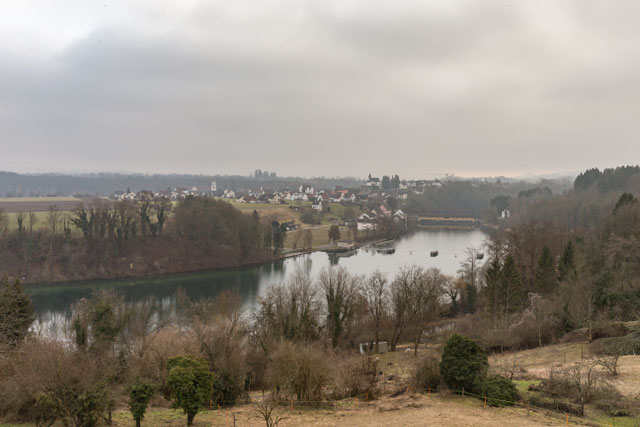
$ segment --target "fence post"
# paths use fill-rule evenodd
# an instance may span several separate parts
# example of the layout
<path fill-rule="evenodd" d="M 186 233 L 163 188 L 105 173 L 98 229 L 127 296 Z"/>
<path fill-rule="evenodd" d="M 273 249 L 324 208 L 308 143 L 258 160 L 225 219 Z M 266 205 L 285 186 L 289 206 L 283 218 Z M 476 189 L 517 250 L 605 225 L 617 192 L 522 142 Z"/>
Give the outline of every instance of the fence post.
<path fill-rule="evenodd" d="M 566 413 L 566 425 L 570 424 L 569 423 L 569 420 L 568 413 Z"/>
<path fill-rule="evenodd" d="M 293 399 L 291 399 L 290 406 L 290 410 L 293 411 Z"/>
<path fill-rule="evenodd" d="M 487 398 L 488 397 L 484 396 L 484 408 L 486 409 Z"/>
<path fill-rule="evenodd" d="M 462 393 L 461 393 L 464 398 L 464 388 L 462 388 Z"/>
<path fill-rule="evenodd" d="M 428 390 L 428 395 L 430 395 L 431 389 L 431 387 L 429 387 Z"/>

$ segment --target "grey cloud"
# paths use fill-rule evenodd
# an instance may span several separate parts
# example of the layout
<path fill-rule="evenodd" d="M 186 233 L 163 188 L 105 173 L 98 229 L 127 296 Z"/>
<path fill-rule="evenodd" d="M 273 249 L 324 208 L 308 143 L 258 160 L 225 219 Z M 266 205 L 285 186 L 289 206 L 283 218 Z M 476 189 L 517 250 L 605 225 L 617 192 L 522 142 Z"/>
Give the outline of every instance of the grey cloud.
<path fill-rule="evenodd" d="M 259 168 L 300 175 L 363 175 L 376 170 L 418 177 L 433 170 L 463 174 L 544 172 L 634 162 L 640 152 L 632 143 L 638 136 L 633 111 L 638 109 L 640 56 L 631 47 L 638 34 L 629 17 L 640 12 L 640 6 L 628 1 L 621 9 L 591 7 L 583 3 L 541 2 L 545 7 L 533 8 L 526 2 L 458 2 L 458 8 L 442 11 L 416 3 L 401 9 L 396 3 L 350 2 L 346 10 L 333 3 L 299 2 L 274 3 L 245 18 L 241 10 L 229 15 L 210 5 L 193 11 L 188 20 L 159 34 L 135 29 L 135 23 L 98 28 L 45 61 L 13 60 L 0 63 L 0 117 L 0 141 L 12 147 L 3 158 L 0 169 L 16 170 L 79 169 L 175 172 L 244 173 Z"/>

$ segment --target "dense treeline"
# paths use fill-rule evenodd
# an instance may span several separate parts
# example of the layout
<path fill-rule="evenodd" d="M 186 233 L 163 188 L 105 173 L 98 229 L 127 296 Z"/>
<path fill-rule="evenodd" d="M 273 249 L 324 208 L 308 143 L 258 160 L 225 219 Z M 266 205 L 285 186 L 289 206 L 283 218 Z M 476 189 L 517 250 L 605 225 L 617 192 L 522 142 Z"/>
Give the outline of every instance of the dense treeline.
<path fill-rule="evenodd" d="M 212 180 L 216 180 L 218 190 L 230 189 L 237 192 L 261 187 L 278 189 L 287 187 L 291 189 L 296 189 L 301 185 L 311 185 L 319 189 L 331 189 L 338 185 L 347 188 L 360 186 L 363 181 L 353 178 L 333 178 L 317 177 L 313 178 L 279 177 L 270 174 L 266 176 L 259 174 L 249 176 L 156 174 L 152 175 L 105 173 L 71 175 L 59 174 L 21 174 L 0 171 L 0 197 L 13 197 L 54 196 L 75 194 L 84 195 L 100 195 L 107 196 L 118 190 L 124 190 L 129 189 L 134 192 L 146 190 L 151 191 L 163 191 L 169 188 L 183 187 L 190 189 L 194 186 L 205 192 L 209 191 Z"/>
<path fill-rule="evenodd" d="M 226 202 L 204 197 L 188 197 L 173 208 L 170 201 L 147 194 L 137 202 L 96 203 L 78 208 L 71 216 L 52 209 L 47 214 L 47 229 L 39 231 L 21 223 L 18 230 L 0 237 L 0 272 L 4 275 L 19 277 L 28 282 L 40 282 L 150 275 L 229 267 L 267 261 L 282 248 L 284 233 L 280 225 L 254 215 L 245 215 Z M 81 234 L 72 232 L 72 224 Z"/>
<path fill-rule="evenodd" d="M 480 218 L 493 223 L 503 210 L 508 207 L 510 199 L 533 196 L 542 192 L 546 194 L 551 192 L 560 193 L 568 189 L 563 180 L 543 180 L 536 184 L 524 182 L 509 182 L 447 181 L 445 185 L 441 186 L 426 187 L 423 194 L 409 194 L 406 206 L 408 212 L 413 214 L 435 216 L 455 216 Z"/>
<path fill-rule="evenodd" d="M 640 203 L 636 195 L 640 192 L 640 170 L 636 167 L 621 167 L 600 172 L 596 169 L 588 170 L 576 179 L 575 190 L 554 196 L 544 192 L 510 202 L 511 216 L 488 240 L 486 249 L 490 258 L 483 272 L 483 285 L 481 290 L 482 312 L 467 332 L 488 346 L 517 347 L 541 345 L 577 329 L 583 330 L 586 338 L 592 340 L 594 329 L 607 322 L 635 320 L 639 317 L 640 294 Z M 478 329 L 478 322 L 484 322 L 482 328 Z"/>
<path fill-rule="evenodd" d="M 602 172 L 597 168 L 590 169 L 578 175 L 574 182 L 574 189 L 578 191 L 582 191 L 591 187 L 595 187 L 602 192 L 619 191 L 629 187 L 638 187 L 640 184 L 640 166 L 624 166 L 620 167 L 604 169 Z"/>

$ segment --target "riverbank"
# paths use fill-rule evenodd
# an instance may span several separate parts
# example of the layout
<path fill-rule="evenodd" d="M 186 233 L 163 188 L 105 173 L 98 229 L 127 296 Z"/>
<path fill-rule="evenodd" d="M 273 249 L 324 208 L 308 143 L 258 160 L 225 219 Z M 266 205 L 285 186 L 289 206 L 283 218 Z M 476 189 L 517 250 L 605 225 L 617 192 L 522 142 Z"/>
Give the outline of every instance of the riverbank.
<path fill-rule="evenodd" d="M 404 265 L 417 265 L 427 268 L 437 268 L 447 275 L 456 275 L 466 247 L 480 247 L 486 235 L 479 231 L 417 230 L 392 241 L 383 238 L 359 243 L 360 249 L 334 256 L 316 249 L 311 252 L 284 253 L 281 258 L 275 258 L 270 254 L 271 261 L 253 263 L 227 268 L 204 269 L 188 272 L 121 277 L 112 279 L 34 282 L 26 287 L 38 315 L 51 324 L 57 319 L 68 314 L 69 306 L 82 298 L 87 298 L 97 289 L 113 289 L 133 303 L 146 301 L 150 298 L 160 301 L 167 316 L 172 315 L 177 303 L 176 293 L 186 294 L 193 301 L 215 297 L 222 292 L 229 291 L 241 295 L 245 304 L 252 307 L 269 287 L 287 282 L 295 273 L 302 270 L 315 279 L 323 269 L 339 265 L 355 275 L 368 275 L 377 269 L 392 278 Z M 372 249 L 377 245 L 394 247 L 395 252 L 390 254 Z M 439 257 L 429 257 L 432 250 L 440 251 Z"/>
<path fill-rule="evenodd" d="M 320 245 L 309 250 L 300 250 L 285 252 L 283 252 L 281 259 L 294 258 L 303 255 L 307 255 L 316 252 L 325 252 L 329 253 L 334 252 L 340 252 L 356 250 L 360 248 L 364 248 L 370 246 L 386 242 L 391 242 L 396 240 L 396 238 L 385 238 L 383 239 L 378 239 L 369 241 L 359 242 L 352 242 L 352 245 L 343 249 L 335 244 Z"/>
<path fill-rule="evenodd" d="M 463 229 L 471 229 L 479 227 L 482 223 L 479 219 L 470 217 L 427 217 L 419 216 L 415 218 L 415 224 L 421 228 L 428 228 L 435 227 L 440 228 Z"/>

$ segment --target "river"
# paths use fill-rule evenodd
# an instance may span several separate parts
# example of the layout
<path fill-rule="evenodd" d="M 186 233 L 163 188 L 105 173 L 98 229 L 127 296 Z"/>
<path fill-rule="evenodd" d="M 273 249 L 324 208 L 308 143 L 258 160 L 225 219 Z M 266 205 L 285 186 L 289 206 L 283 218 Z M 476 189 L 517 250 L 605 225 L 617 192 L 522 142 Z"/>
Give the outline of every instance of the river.
<path fill-rule="evenodd" d="M 381 254 L 371 247 L 366 247 L 340 257 L 322 252 L 318 252 L 257 266 L 220 271 L 212 271 L 144 278 L 75 282 L 55 284 L 27 285 L 26 290 L 32 300 L 37 314 L 43 325 L 50 327 L 69 317 L 71 304 L 84 297 L 88 297 L 95 289 L 115 289 L 129 301 L 136 302 L 154 296 L 164 309 L 169 310 L 174 306 L 176 293 L 180 288 L 193 300 L 214 297 L 224 290 L 232 290 L 242 295 L 246 304 L 253 306 L 269 286 L 286 281 L 288 276 L 300 268 L 308 269 L 312 276 L 330 265 L 344 266 L 350 273 L 366 275 L 377 269 L 388 274 L 390 278 L 405 264 L 416 264 L 426 268 L 437 267 L 445 274 L 455 275 L 460 267 L 465 247 L 479 248 L 487 235 L 479 230 L 429 230 L 418 231 L 384 245 L 395 248 L 395 254 Z M 430 257 L 430 251 L 439 251 L 438 257 Z"/>

